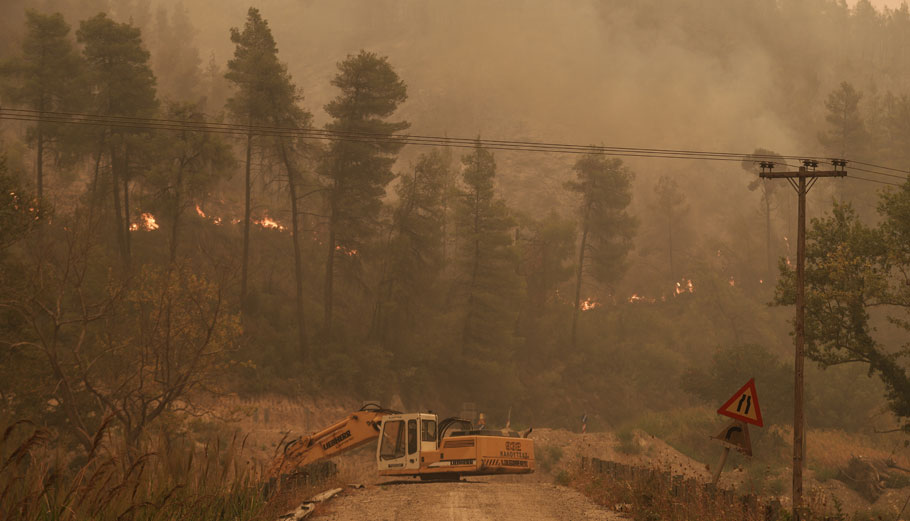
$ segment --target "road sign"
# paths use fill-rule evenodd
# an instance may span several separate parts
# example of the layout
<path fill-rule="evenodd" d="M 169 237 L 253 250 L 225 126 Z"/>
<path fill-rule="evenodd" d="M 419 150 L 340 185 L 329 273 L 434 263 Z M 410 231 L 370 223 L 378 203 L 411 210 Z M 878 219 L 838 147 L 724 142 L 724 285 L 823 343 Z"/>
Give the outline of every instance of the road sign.
<path fill-rule="evenodd" d="M 728 425 L 717 435 L 711 438 L 721 441 L 724 445 L 737 450 L 747 456 L 752 456 L 752 451 L 751 442 L 748 429 L 748 425 L 739 421 L 733 421 Z"/>
<path fill-rule="evenodd" d="M 753 377 L 716 411 L 718 414 L 725 415 L 735 419 L 761 427 L 763 426 L 763 422 Z"/>

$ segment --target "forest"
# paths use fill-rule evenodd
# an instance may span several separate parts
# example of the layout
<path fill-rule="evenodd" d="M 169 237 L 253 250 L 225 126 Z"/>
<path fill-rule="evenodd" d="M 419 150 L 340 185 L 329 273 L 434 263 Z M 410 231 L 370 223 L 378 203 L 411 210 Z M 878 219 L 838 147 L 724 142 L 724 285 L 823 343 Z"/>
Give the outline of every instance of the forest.
<path fill-rule="evenodd" d="M 466 401 L 485 411 L 491 423 L 578 428 L 584 414 L 590 429 L 614 429 L 644 416 L 713 405 L 754 375 L 769 423 L 792 422 L 792 323 L 797 199 L 788 184 L 758 178 L 760 160 L 794 170 L 800 157 L 847 159 L 848 179 L 821 180 L 809 197 L 807 410 L 810 426 L 854 431 L 909 428 L 910 384 L 905 357 L 910 344 L 910 8 L 878 9 L 865 0 L 852 5 L 833 0 L 634 2 L 584 2 L 567 11 L 563 26 L 545 21 L 559 9 L 518 2 L 514 18 L 565 43 L 564 49 L 512 41 L 528 28 L 506 21 L 510 8 L 497 4 L 475 21 L 474 8 L 407 2 L 231 6 L 204 19 L 202 6 L 171 2 L 15 0 L 0 5 L 0 427 L 9 425 L 0 447 L 23 421 L 81 463 L 93 458 L 107 436 L 135 463 L 152 440 L 207 415 L 207 406 L 225 396 L 338 396 L 457 413 Z M 654 150 L 728 152 L 723 161 L 668 157 Z M 460 44 L 450 21 L 477 23 L 478 40 Z M 546 152 L 527 143 L 575 143 L 570 153 Z M 321 26 L 347 18 L 351 24 L 333 41 Z M 609 147 L 645 147 L 648 153 L 618 154 Z M 506 53 L 478 56 L 501 43 Z"/>

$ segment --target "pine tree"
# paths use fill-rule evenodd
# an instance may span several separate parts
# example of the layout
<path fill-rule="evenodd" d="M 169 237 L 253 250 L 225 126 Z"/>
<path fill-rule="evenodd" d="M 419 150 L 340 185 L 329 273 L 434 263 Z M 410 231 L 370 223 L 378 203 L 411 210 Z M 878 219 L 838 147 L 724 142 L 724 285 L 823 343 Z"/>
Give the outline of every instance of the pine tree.
<path fill-rule="evenodd" d="M 268 123 L 272 108 L 271 100 L 267 97 L 277 78 L 285 71 L 277 57 L 277 47 L 267 22 L 262 17 L 258 9 L 251 7 L 248 11 L 247 19 L 242 32 L 236 28 L 231 28 L 231 41 L 236 45 L 233 58 L 228 63 L 228 71 L 224 77 L 235 85 L 235 93 L 227 100 L 227 111 L 236 122 L 247 126 L 244 184 L 244 206 L 241 278 L 241 310 L 245 304 L 248 291 L 249 251 L 249 240 L 251 220 L 251 175 L 252 155 L 255 133 L 253 127 Z"/>
<path fill-rule="evenodd" d="M 761 188 L 762 200 L 766 223 L 766 276 L 769 281 L 774 277 L 774 256 L 771 238 L 772 234 L 771 213 L 772 200 L 776 197 L 782 197 L 778 189 L 780 184 L 767 179 L 763 179 L 758 176 L 760 163 L 768 161 L 773 163 L 779 168 L 785 168 L 786 161 L 778 153 L 758 147 L 751 156 L 747 156 L 742 162 L 741 167 L 755 176 L 748 186 L 750 192 Z"/>
<path fill-rule="evenodd" d="M 419 157 L 411 175 L 402 175 L 397 190 L 399 201 L 393 213 L 391 236 L 387 246 L 388 267 L 384 271 L 379 287 L 373 322 L 373 335 L 381 340 L 393 350 L 405 343 L 416 324 L 425 322 L 417 319 L 421 312 L 434 307 L 431 303 L 440 292 L 439 280 L 444 264 L 443 254 L 445 217 L 442 202 L 450 172 L 447 154 L 438 149 Z"/>
<path fill-rule="evenodd" d="M 126 23 L 117 23 L 101 13 L 92 18 L 81 22 L 76 39 L 84 45 L 83 54 L 89 68 L 89 80 L 93 93 L 93 112 L 106 116 L 142 118 L 154 116 L 158 106 L 156 97 L 155 78 L 149 66 L 149 52 L 143 47 L 140 29 Z M 101 150 L 107 147 L 111 171 L 111 192 L 114 208 L 115 233 L 123 262 L 128 266 L 130 261 L 130 242 L 129 233 L 131 208 L 129 199 L 131 175 L 130 168 L 131 155 L 136 156 L 143 153 L 142 147 L 147 141 L 138 137 L 144 130 L 111 124 L 103 129 L 98 137 L 99 145 L 98 162 Z"/>
<path fill-rule="evenodd" d="M 305 128 L 311 124 L 312 115 L 298 105 L 302 98 L 285 65 L 279 62 L 277 46 L 266 21 L 255 8 L 250 8 L 244 30 L 231 29 L 231 39 L 236 45 L 234 58 L 229 63 L 226 78 L 235 84 L 236 90 L 227 103 L 228 110 L 235 120 L 251 126 L 258 125 L 285 128 Z M 300 227 L 299 191 L 303 178 L 299 163 L 303 145 L 290 137 L 282 135 L 263 139 L 262 145 L 274 151 L 285 168 L 292 218 L 292 240 L 294 250 L 299 353 L 304 362 L 308 359 L 308 343 L 305 323 L 303 281 L 303 262 L 300 242 L 302 233 Z M 248 281 L 249 231 L 251 216 L 251 166 L 254 131 L 251 127 L 247 134 L 245 177 L 245 209 L 241 301 L 245 303 Z"/>
<path fill-rule="evenodd" d="M 819 134 L 818 138 L 821 144 L 831 153 L 841 157 L 862 155 L 865 149 L 867 135 L 864 121 L 859 110 L 859 103 L 862 98 L 862 93 L 857 91 L 849 82 L 842 82 L 840 86 L 829 94 L 825 103 L 827 111 L 825 118 L 829 126 L 828 130 Z"/>
<path fill-rule="evenodd" d="M 21 55 L 0 65 L 0 79 L 8 79 L 2 85 L 2 94 L 12 102 L 37 112 L 37 124 L 28 136 L 35 146 L 36 192 L 39 199 L 44 197 L 45 146 L 68 136 L 65 127 L 46 120 L 46 112 L 76 112 L 84 92 L 82 77 L 84 66 L 69 37 L 70 27 L 59 13 L 45 15 L 32 10 L 26 10 L 26 34 L 22 42 Z"/>
<path fill-rule="evenodd" d="M 461 331 L 461 354 L 465 372 L 478 382 L 495 382 L 503 400 L 520 387 L 512 360 L 514 352 L 512 342 L 521 288 L 517 270 L 517 256 L 513 244 L 513 230 L 516 224 L 503 200 L 495 195 L 494 182 L 496 166 L 493 154 L 483 148 L 478 140 L 472 153 L 462 158 L 464 187 L 459 199 L 455 216 L 458 241 L 458 284 L 464 294 L 464 315 Z M 485 392 L 481 385 L 477 392 Z"/>
<path fill-rule="evenodd" d="M 581 221 L 581 233 L 577 265 L 571 342 L 575 347 L 577 338 L 577 325 L 581 302 L 581 292 L 586 268 L 594 280 L 602 284 L 609 285 L 616 282 L 625 270 L 625 259 L 632 246 L 632 240 L 638 222 L 625 211 L 631 200 L 631 182 L 634 176 L 630 170 L 624 166 L 621 159 L 610 159 L 598 152 L 581 156 L 575 163 L 576 180 L 567 183 L 566 188 L 580 195 L 579 213 Z"/>
<path fill-rule="evenodd" d="M 339 249 L 360 249 L 363 241 L 372 235 L 379 215 L 386 186 L 394 178 L 391 169 L 403 144 L 389 137 L 410 127 L 406 121 L 392 122 L 387 120 L 407 97 L 407 89 L 385 57 L 380 57 L 370 52 L 362 51 L 356 55 L 350 55 L 338 65 L 339 71 L 331 83 L 342 92 L 324 108 L 335 119 L 325 126 L 328 130 L 345 133 L 364 133 L 372 137 L 365 140 L 340 140 L 332 142 L 318 171 L 325 181 L 328 222 L 327 254 L 325 268 L 324 305 L 324 327 L 327 334 L 331 334 L 334 296 L 335 261 Z"/>
<path fill-rule="evenodd" d="M 682 241 L 680 231 L 683 226 L 684 218 L 689 209 L 686 203 L 686 197 L 681 191 L 677 182 L 669 176 L 661 176 L 655 186 L 654 191 L 657 197 L 656 204 L 658 214 L 664 219 L 666 228 L 666 246 L 669 280 L 676 281 L 680 275 L 678 271 L 678 250 Z M 674 252 L 677 252 L 677 260 L 674 264 Z"/>

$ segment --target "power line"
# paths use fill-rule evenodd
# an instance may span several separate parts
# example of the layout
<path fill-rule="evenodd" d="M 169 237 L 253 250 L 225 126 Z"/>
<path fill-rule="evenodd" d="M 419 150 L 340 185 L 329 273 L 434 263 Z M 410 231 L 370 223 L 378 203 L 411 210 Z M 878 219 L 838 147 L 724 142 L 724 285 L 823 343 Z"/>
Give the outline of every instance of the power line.
<path fill-rule="evenodd" d="M 566 154 L 587 154 L 594 153 L 617 157 L 633 157 L 655 159 L 722 161 L 740 162 L 751 159 L 817 159 L 821 161 L 829 161 L 824 158 L 800 155 L 763 154 L 672 149 L 603 146 L 526 141 L 481 139 L 353 131 L 346 131 L 301 127 L 287 127 L 263 125 L 248 125 L 201 120 L 180 120 L 176 119 L 106 115 L 87 113 L 0 108 L 0 119 L 25 122 L 40 122 L 141 130 L 187 131 L 239 136 L 245 136 L 250 133 L 264 136 L 297 137 L 325 141 L 341 141 L 352 142 L 462 148 L 473 148 L 479 145 L 492 150 L 526 152 L 544 152 Z M 902 176 L 856 167 L 851 169 L 903 180 Z M 853 179 L 892 186 L 900 185 L 872 179 L 852 176 Z M 895 171 L 900 170 L 868 163 L 856 162 L 863 165 Z"/>
<path fill-rule="evenodd" d="M 910 174 L 902 176 L 880 172 L 872 170 L 865 169 L 855 166 L 851 165 L 851 170 L 853 170 L 884 176 L 903 180 L 907 180 Z M 866 164 L 864 163 L 855 163 L 858 164 Z"/>
<path fill-rule="evenodd" d="M 40 120 L 55 123 L 89 124 L 130 128 L 177 130 L 192 130 L 246 135 L 249 131 L 257 134 L 298 136 L 332 140 L 369 140 L 419 145 L 466 147 L 472 148 L 479 143 L 486 148 L 505 150 L 535 151 L 564 153 L 603 153 L 633 157 L 639 157 L 741 161 L 750 158 L 804 159 L 810 156 L 785 156 L 774 154 L 761 154 L 670 149 L 584 145 L 525 141 L 459 138 L 402 134 L 398 135 L 366 132 L 339 131 L 324 129 L 235 124 L 206 121 L 100 115 L 95 114 L 0 108 L 0 116 L 6 113 L 5 119 L 34 122 Z"/>
<path fill-rule="evenodd" d="M 900 187 L 904 185 L 895 183 L 862 177 L 861 177 L 852 174 L 846 177 L 846 179 L 865 181 L 890 186 L 896 187 Z"/>

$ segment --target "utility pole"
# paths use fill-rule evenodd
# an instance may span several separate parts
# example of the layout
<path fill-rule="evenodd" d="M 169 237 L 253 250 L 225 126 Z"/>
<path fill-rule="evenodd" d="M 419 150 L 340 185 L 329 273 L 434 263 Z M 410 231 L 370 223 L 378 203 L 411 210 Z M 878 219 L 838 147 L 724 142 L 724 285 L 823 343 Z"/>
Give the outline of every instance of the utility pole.
<path fill-rule="evenodd" d="M 770 179 L 786 179 L 798 194 L 798 219 L 796 303 L 795 332 L 795 356 L 794 415 L 793 428 L 794 434 L 792 496 L 793 521 L 801 521 L 802 493 L 802 471 L 804 463 L 803 447 L 804 443 L 804 356 L 805 334 L 805 250 L 806 228 L 806 195 L 820 177 L 846 177 L 846 161 L 841 159 L 833 159 L 834 170 L 824 171 L 817 171 L 818 161 L 804 159 L 803 164 L 796 172 L 773 172 L 774 163 L 769 161 L 760 162 L 761 170 L 760 177 Z"/>

